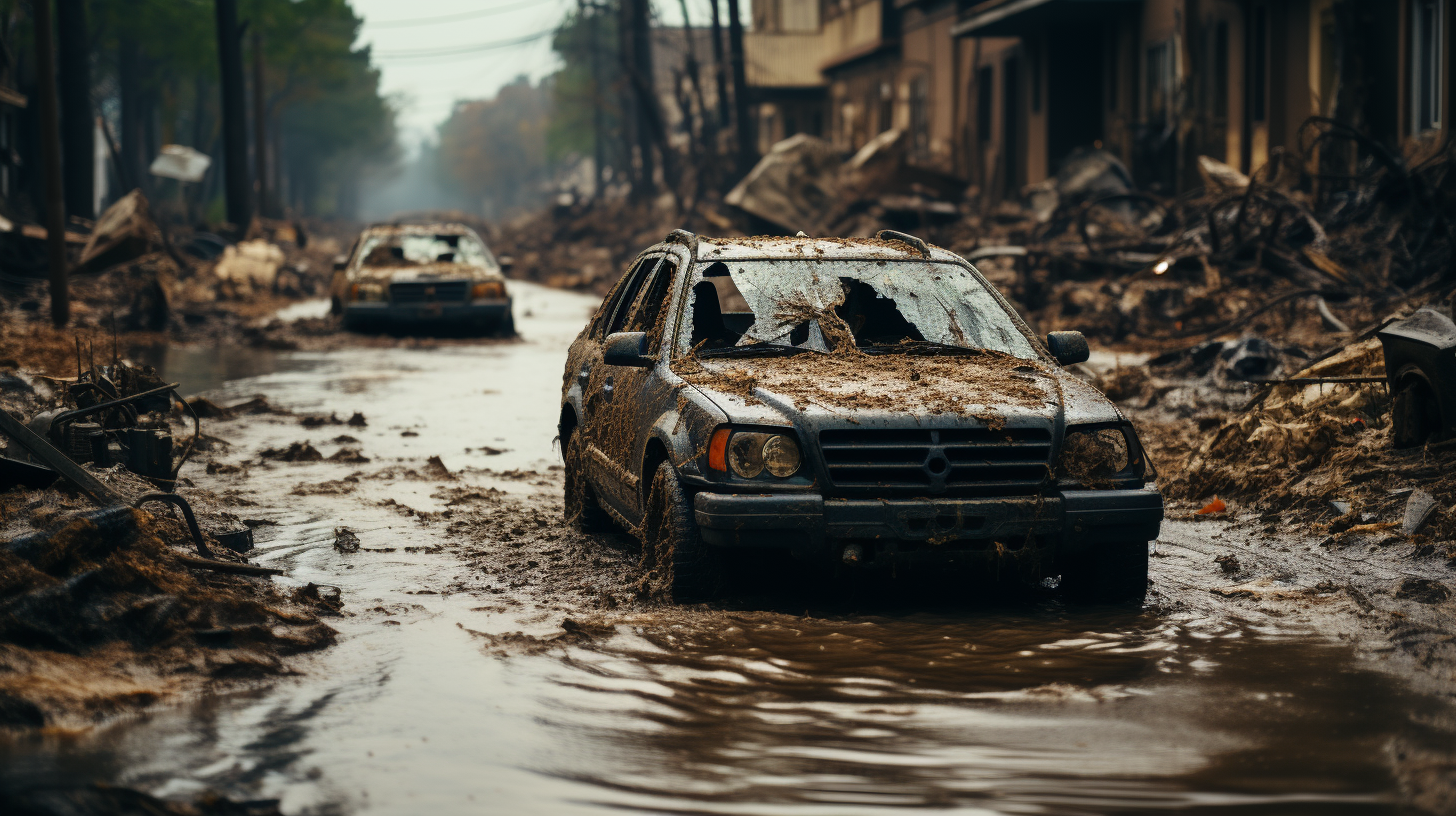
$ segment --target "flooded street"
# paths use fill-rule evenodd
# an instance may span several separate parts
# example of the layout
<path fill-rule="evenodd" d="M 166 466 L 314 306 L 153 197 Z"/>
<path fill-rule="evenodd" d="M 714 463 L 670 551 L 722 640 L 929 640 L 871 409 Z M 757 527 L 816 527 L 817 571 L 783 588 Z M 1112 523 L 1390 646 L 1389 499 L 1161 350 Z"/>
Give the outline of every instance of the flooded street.
<path fill-rule="evenodd" d="M 1403 813 L 1423 768 L 1414 758 L 1450 750 L 1450 696 L 1409 686 L 1346 644 L 1316 634 L 1306 616 L 1209 611 L 1209 590 L 1188 576 L 1217 577 L 1197 547 L 1216 526 L 1172 523 L 1151 568 L 1159 602 L 1138 613 L 1069 607 L 1052 596 L 952 604 L 815 596 L 805 609 L 788 593 L 708 607 L 662 608 L 636 604 L 598 575 L 627 574 L 636 556 L 624 536 L 582 544 L 560 527 L 561 461 L 553 443 L 564 351 L 595 303 L 586 296 L 515 283 L 519 343 L 405 342 L 396 347 L 316 352 L 172 353 L 165 373 L 225 404 L 260 394 L 297 414 L 366 416 L 368 425 L 303 427 L 295 416 L 249 417 L 205 428 L 232 444 L 215 462 L 249 466 L 236 475 L 209 476 L 199 460 L 186 472 L 201 488 L 251 503 L 240 514 L 257 526 L 256 562 L 288 571 L 284 583 L 339 586 L 345 603 L 338 645 L 301 661 L 302 675 L 131 716 L 82 732 L 49 731 L 0 741 L 0 773 L 10 779 L 119 783 L 170 798 L 215 790 L 236 798 L 280 798 L 285 813 L 726 813 L 859 814 L 920 807 L 966 813 L 1045 814 L 1165 813 L 1330 814 Z M 368 461 L 259 463 L 258 451 L 307 440 L 325 456 L 356 448 Z M 358 534 L 359 552 L 334 547 L 340 526 Z M 449 477 L 424 476 L 437 464 Z"/>

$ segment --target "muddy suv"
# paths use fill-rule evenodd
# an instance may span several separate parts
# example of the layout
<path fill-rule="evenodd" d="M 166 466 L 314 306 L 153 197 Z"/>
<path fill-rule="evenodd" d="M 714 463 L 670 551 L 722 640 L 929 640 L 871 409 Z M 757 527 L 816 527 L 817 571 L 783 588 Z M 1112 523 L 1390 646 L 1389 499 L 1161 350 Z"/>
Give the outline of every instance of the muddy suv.
<path fill-rule="evenodd" d="M 883 231 L 878 239 L 759 238 L 712 240 L 677 231 L 636 259 L 571 347 L 563 382 L 560 431 L 565 463 L 567 520 L 588 530 L 616 522 L 642 540 L 645 559 L 681 599 L 700 598 L 718 590 L 723 559 L 736 549 L 763 557 L 774 550 L 855 569 L 969 566 L 978 572 L 1063 587 L 1075 597 L 1114 602 L 1141 601 L 1147 588 L 1148 542 L 1158 536 L 1164 505 L 1133 426 L 1103 394 L 1061 368 L 1088 359 L 1088 344 L 1077 332 L 1053 332 L 1042 342 L 971 263 L 911 236 Z"/>
<path fill-rule="evenodd" d="M 381 224 L 364 229 L 347 259 L 337 264 L 330 289 L 332 312 L 341 318 L 346 329 L 364 331 L 391 327 L 461 329 L 495 333 L 507 336 L 515 334 L 511 303 L 501 266 L 474 230 L 459 224 Z"/>

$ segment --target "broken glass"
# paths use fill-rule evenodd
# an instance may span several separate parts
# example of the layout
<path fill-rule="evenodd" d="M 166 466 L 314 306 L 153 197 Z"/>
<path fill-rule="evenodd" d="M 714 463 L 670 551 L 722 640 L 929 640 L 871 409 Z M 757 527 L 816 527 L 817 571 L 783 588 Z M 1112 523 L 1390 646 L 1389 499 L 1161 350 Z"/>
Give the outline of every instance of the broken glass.
<path fill-rule="evenodd" d="M 691 282 L 681 349 L 720 349 L 761 344 L 787 345 L 819 351 L 834 350 L 839 336 L 847 329 L 857 347 L 934 346 L 995 350 L 1026 359 L 1038 359 L 1035 349 L 991 291 L 971 271 L 949 263 L 901 263 L 871 260 L 745 260 L 700 264 Z"/>

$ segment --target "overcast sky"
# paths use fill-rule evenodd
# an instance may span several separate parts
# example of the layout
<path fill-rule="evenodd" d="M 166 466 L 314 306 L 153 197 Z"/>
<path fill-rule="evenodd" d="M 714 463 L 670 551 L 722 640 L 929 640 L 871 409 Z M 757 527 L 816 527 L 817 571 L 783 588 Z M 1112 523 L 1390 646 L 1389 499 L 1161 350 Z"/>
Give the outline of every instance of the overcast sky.
<path fill-rule="evenodd" d="M 373 45 L 374 63 L 381 68 L 384 93 L 400 98 L 400 126 L 403 144 L 412 149 L 421 139 L 432 138 L 456 100 L 489 98 L 503 85 L 524 73 L 534 81 L 555 71 L 558 59 L 550 48 L 550 32 L 577 0 L 352 0 L 352 6 L 364 21 L 358 45 Z M 664 24 L 682 25 L 678 0 L 653 0 L 653 10 Z M 695 24 L 707 24 L 711 0 L 686 0 Z M 748 17 L 750 0 L 741 0 L 741 14 Z"/>

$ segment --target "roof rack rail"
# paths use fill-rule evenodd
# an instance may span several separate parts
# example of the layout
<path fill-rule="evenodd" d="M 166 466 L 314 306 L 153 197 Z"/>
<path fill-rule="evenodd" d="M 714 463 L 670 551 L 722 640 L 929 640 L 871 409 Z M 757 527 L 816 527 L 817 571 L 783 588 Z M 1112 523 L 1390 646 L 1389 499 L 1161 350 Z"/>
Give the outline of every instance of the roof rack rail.
<path fill-rule="evenodd" d="M 679 243 L 684 245 L 688 248 L 693 259 L 696 260 L 698 249 L 699 239 L 697 235 L 685 229 L 678 228 L 670 231 L 664 240 L 668 243 Z"/>
<path fill-rule="evenodd" d="M 930 259 L 929 247 L 923 239 L 906 233 L 892 230 L 881 230 L 876 233 L 876 239 L 885 240 L 897 240 L 917 248 L 920 252 L 923 258 Z"/>

